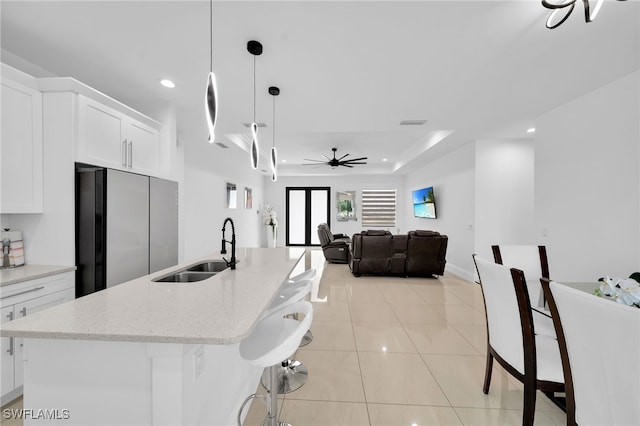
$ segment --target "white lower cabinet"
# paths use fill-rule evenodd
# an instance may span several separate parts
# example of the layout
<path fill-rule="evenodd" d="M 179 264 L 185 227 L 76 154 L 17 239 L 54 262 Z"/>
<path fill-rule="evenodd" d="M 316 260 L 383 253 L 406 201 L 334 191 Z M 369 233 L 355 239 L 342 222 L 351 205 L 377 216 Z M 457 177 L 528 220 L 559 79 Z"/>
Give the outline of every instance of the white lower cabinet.
<path fill-rule="evenodd" d="M 2 323 L 18 319 L 48 308 L 75 299 L 75 281 L 73 271 L 47 277 L 31 280 L 3 287 L 0 299 L 1 305 Z M 21 395 L 23 382 L 23 338 L 1 337 L 1 370 L 2 374 L 1 383 L 1 404 L 3 405 Z"/>

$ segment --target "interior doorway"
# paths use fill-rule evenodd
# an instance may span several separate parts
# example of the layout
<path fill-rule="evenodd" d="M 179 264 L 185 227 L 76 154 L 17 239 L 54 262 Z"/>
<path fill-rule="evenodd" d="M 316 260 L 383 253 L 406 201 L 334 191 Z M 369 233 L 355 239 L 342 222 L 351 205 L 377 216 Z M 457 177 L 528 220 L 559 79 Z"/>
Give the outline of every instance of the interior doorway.
<path fill-rule="evenodd" d="M 319 246 L 320 242 L 317 233 L 317 226 L 321 223 L 326 223 L 330 225 L 330 187 L 286 187 L 286 246 Z"/>

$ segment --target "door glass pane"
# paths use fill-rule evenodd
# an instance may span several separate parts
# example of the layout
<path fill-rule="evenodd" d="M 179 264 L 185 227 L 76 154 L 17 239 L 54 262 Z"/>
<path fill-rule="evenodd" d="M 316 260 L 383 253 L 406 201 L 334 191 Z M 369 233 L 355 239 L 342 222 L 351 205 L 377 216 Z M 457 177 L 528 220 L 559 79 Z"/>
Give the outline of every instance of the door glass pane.
<path fill-rule="evenodd" d="M 287 216 L 289 223 L 289 244 L 298 244 L 305 245 L 305 190 L 289 190 L 289 211 L 287 212 Z"/>
<path fill-rule="evenodd" d="M 327 223 L 328 221 L 327 215 L 328 205 L 328 191 L 324 190 L 312 190 L 311 193 L 311 244 L 320 244 L 319 238 L 317 234 L 317 228 L 320 223 Z"/>

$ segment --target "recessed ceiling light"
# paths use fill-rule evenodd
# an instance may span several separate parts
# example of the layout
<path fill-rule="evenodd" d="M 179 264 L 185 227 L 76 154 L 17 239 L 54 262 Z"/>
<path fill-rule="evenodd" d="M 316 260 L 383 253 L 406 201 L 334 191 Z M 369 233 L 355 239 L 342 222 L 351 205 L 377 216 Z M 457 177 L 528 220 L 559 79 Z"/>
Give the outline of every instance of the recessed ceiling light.
<path fill-rule="evenodd" d="M 170 88 L 175 88 L 175 83 L 172 81 L 168 79 L 164 79 L 160 81 L 160 84 L 165 87 Z"/>
<path fill-rule="evenodd" d="M 285 159 L 283 159 L 282 162 L 285 163 L 288 161 Z"/>
<path fill-rule="evenodd" d="M 528 133 L 533 133 L 537 130 L 533 127 L 529 128 L 525 131 Z"/>
<path fill-rule="evenodd" d="M 383 158 L 382 160 L 383 162 L 387 162 L 389 160 L 387 158 Z"/>

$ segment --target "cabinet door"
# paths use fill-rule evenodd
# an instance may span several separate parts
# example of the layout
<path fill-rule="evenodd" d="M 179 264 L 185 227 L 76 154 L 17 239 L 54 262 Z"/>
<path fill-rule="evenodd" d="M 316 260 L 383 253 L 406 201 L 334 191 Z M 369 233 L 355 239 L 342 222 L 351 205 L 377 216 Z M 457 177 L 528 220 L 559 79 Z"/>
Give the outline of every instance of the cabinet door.
<path fill-rule="evenodd" d="M 41 296 L 15 305 L 15 313 L 17 319 L 74 299 L 75 292 L 73 288 L 69 288 L 64 290 Z M 14 387 L 18 387 L 23 385 L 23 338 L 16 338 L 14 347 L 15 349 L 15 362 Z"/>
<path fill-rule="evenodd" d="M 1 109 L 1 169 L 1 186 L 0 213 L 43 213 L 43 156 L 42 133 L 42 95 L 39 91 L 7 79 L 3 77 L 0 89 Z"/>
<path fill-rule="evenodd" d="M 126 138 L 131 144 L 129 152 L 128 165 L 131 170 L 138 173 L 148 175 L 156 175 L 158 167 L 158 132 L 155 130 L 139 122 L 131 120 L 126 125 Z"/>
<path fill-rule="evenodd" d="M 3 395 L 13 390 L 14 388 L 14 364 L 15 342 L 13 338 L 5 337 L 1 338 L 1 348 L 2 352 L 0 357 L 1 369 L 1 373 L 0 393 Z M 1 321 L 3 323 L 10 321 L 14 318 L 14 305 L 3 307 L 0 311 L 2 316 Z"/>
<path fill-rule="evenodd" d="M 79 95 L 79 137 L 77 149 L 77 156 L 80 161 L 112 168 L 124 168 L 126 164 L 126 152 L 125 139 L 123 135 L 123 116 L 114 110 L 90 99 Z"/>

